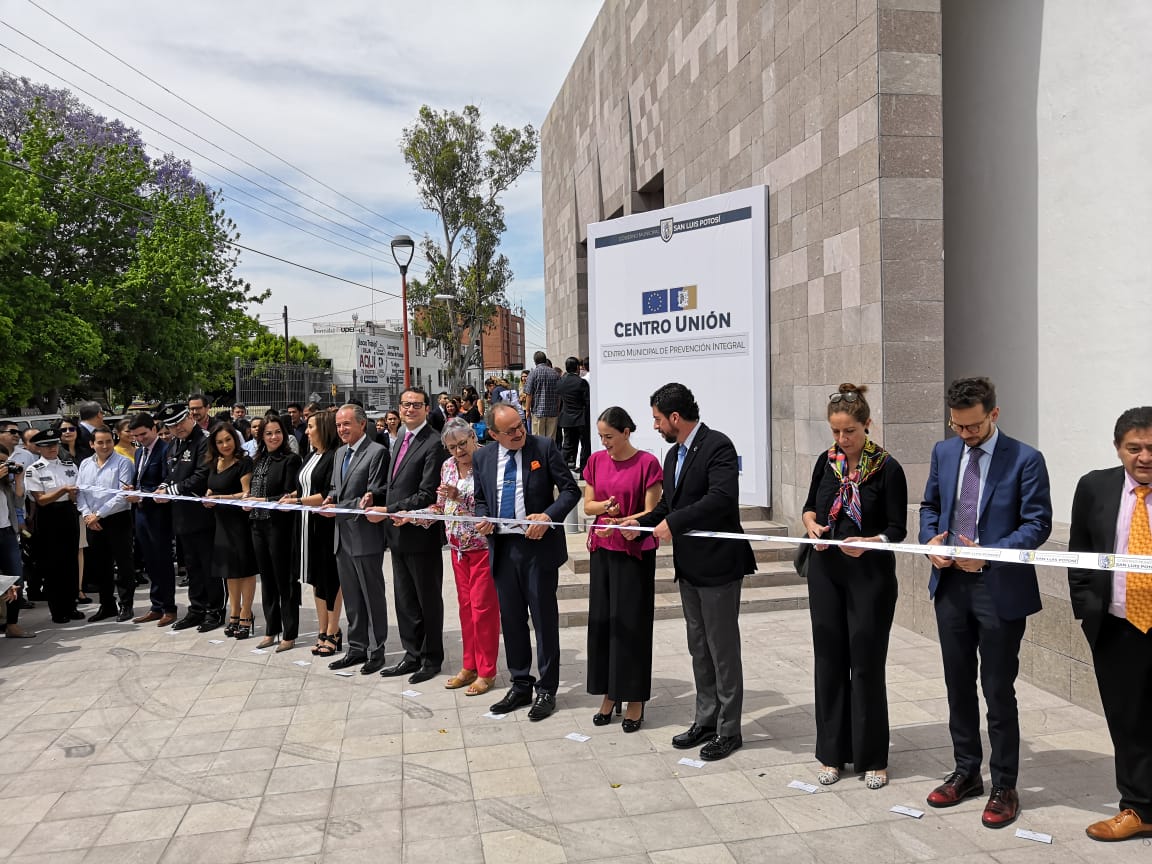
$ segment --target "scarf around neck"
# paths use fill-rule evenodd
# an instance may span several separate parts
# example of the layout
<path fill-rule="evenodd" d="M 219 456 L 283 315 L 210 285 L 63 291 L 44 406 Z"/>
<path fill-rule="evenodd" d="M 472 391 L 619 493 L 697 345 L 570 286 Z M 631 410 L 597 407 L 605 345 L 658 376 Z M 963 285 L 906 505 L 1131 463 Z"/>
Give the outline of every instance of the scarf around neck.
<path fill-rule="evenodd" d="M 858 528 L 862 528 L 862 517 L 859 487 L 866 482 L 880 470 L 889 456 L 888 452 L 869 439 L 866 443 L 861 455 L 857 468 L 849 473 L 847 469 L 847 459 L 843 452 L 834 444 L 827 453 L 829 463 L 840 485 L 839 489 L 829 512 L 829 524 L 833 523 L 843 510 Z"/>

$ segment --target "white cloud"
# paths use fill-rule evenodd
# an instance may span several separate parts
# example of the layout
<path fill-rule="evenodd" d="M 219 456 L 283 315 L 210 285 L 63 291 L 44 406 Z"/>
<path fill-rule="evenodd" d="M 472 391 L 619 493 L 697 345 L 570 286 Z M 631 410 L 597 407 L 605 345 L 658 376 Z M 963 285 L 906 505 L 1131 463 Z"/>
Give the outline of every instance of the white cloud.
<path fill-rule="evenodd" d="M 436 229 L 431 215 L 421 210 L 398 147 L 402 128 L 411 123 L 420 104 L 457 110 L 470 103 L 480 106 L 486 124 L 540 126 L 599 9 L 600 0 L 554 2 L 441 0 L 416 5 L 366 0 L 324 4 L 295 1 L 272 4 L 207 0 L 177 8 L 169 4 L 36 0 L 46 9 L 201 108 L 330 186 L 419 235 Z M 346 213 L 329 210 L 159 118 L 6 28 L 0 42 L 264 186 L 279 190 L 292 205 L 256 188 L 145 128 L 146 142 L 189 158 L 194 166 L 271 202 L 257 205 L 287 218 L 289 212 L 332 229 L 321 217 L 293 210 L 301 203 L 376 239 L 375 243 L 345 231 L 344 245 L 370 250 L 377 263 L 265 218 L 233 202 L 245 196 L 226 188 L 227 210 L 243 234 L 243 243 L 351 280 L 398 293 L 400 281 L 387 247 L 388 235 L 405 229 L 355 206 L 225 130 L 113 60 L 26 2 L 10 0 L 3 5 L 5 21 L 87 70 L 253 164 Z M 245 252 L 241 275 L 273 295 L 258 312 L 279 328 L 278 317 L 285 304 L 292 319 L 308 319 L 374 301 L 371 292 Z M 508 228 L 504 248 L 517 275 L 511 292 L 536 322 L 544 321 L 539 173 L 528 173 L 506 198 Z M 0 48 L 0 67 L 59 88 L 65 84 Z M 399 301 L 376 295 L 376 317 L 398 317 Z M 78 96 L 102 114 L 120 116 L 117 111 L 78 92 Z M 309 324 L 291 323 L 293 333 L 309 333 Z"/>

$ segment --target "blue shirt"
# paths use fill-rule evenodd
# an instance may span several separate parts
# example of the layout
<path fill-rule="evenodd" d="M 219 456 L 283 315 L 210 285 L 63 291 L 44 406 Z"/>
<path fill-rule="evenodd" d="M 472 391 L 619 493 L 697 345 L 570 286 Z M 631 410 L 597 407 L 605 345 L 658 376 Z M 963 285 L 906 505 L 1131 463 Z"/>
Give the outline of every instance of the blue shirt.
<path fill-rule="evenodd" d="M 84 459 L 79 466 L 76 482 L 78 486 L 100 487 L 116 494 L 88 491 L 81 488 L 77 495 L 77 505 L 82 516 L 97 515 L 100 519 L 131 509 L 131 504 L 124 499 L 127 494 L 122 487 L 132 485 L 134 481 L 135 467 L 133 461 L 114 451 L 103 466 L 99 466 L 96 455 Z"/>

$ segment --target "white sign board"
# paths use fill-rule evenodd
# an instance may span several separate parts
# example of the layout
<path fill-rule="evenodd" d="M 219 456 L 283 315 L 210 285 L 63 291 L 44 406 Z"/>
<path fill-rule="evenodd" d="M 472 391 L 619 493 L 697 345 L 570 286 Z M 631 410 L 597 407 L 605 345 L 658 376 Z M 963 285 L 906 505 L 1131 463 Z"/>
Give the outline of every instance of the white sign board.
<path fill-rule="evenodd" d="M 771 487 L 769 341 L 766 222 L 768 187 L 758 186 L 688 203 L 589 225 L 589 347 L 593 412 L 615 405 L 625 408 L 638 426 L 632 443 L 661 457 L 669 445 L 652 429 L 650 395 L 663 384 L 675 381 L 690 387 L 700 407 L 702 422 L 729 435 L 741 462 L 740 504 L 769 506 Z"/>
<path fill-rule="evenodd" d="M 382 385 L 387 377 L 387 341 L 384 337 L 364 334 L 356 334 L 356 367 L 358 384 L 363 386 Z"/>

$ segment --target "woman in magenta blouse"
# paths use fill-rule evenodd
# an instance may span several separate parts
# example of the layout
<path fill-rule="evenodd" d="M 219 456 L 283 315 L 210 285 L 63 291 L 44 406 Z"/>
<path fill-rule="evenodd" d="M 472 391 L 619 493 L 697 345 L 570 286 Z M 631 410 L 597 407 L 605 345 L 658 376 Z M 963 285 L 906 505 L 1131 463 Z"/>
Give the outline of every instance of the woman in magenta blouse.
<path fill-rule="evenodd" d="M 585 487 L 584 512 L 596 518 L 587 538 L 591 553 L 589 608 L 587 639 L 588 669 L 587 692 L 604 697 L 600 709 L 592 718 L 595 725 L 611 723 L 613 708 L 620 714 L 620 702 L 629 703 L 622 724 L 624 732 L 637 732 L 642 726 L 644 704 L 651 696 L 655 561 L 658 540 L 649 532 L 627 541 L 619 531 L 606 526 L 647 514 L 656 506 L 662 496 L 662 468 L 653 454 L 637 450 L 629 441 L 636 426 L 624 408 L 610 407 L 598 417 L 597 430 L 604 449 L 592 454 L 584 470 Z"/>

